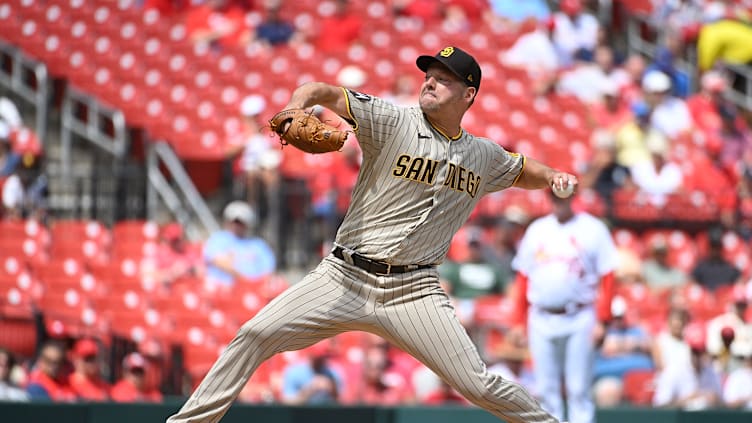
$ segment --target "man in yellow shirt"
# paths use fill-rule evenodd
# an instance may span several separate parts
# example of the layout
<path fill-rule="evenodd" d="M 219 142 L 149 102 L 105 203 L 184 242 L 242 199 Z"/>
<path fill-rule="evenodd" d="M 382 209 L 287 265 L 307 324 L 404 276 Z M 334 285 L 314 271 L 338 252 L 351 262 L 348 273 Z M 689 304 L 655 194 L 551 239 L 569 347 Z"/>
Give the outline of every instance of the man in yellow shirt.
<path fill-rule="evenodd" d="M 698 65 L 702 72 L 709 70 L 719 61 L 731 64 L 745 64 L 752 63 L 752 25 L 739 20 L 725 18 L 720 20 L 703 25 L 699 32 L 697 45 Z"/>

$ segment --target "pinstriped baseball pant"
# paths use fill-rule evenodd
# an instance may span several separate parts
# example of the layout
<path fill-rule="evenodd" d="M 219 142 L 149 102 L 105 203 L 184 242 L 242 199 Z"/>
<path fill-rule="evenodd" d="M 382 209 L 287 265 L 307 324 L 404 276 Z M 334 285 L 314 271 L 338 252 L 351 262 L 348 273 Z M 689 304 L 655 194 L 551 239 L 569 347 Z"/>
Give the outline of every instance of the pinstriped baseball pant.
<path fill-rule="evenodd" d="M 510 423 L 557 423 L 556 419 L 541 408 L 537 400 L 519 385 L 488 372 L 476 348 L 456 316 L 448 297 L 439 284 L 436 269 L 427 269 L 388 276 L 375 276 L 330 255 L 302 280 L 273 300 L 254 317 L 242 326 L 206 376 L 180 410 L 168 419 L 167 423 L 216 423 L 224 415 L 258 366 L 276 353 L 305 348 L 319 341 L 349 330 L 367 331 L 379 335 L 418 359 L 473 403 Z"/>

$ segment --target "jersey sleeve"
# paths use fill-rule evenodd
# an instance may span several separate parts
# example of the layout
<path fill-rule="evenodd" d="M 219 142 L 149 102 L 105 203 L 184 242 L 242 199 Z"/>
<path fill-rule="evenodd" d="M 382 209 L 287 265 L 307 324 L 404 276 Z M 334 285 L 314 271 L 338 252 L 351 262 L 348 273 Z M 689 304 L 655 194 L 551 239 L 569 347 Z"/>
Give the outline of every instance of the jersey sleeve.
<path fill-rule="evenodd" d="M 491 152 L 492 160 L 488 175 L 489 179 L 485 185 L 485 192 L 493 192 L 502 190 L 511 187 L 519 177 L 524 167 L 525 161 L 525 157 L 518 153 L 509 152 L 497 144 L 491 143 Z"/>
<path fill-rule="evenodd" d="M 351 125 L 355 131 L 361 148 L 381 150 L 385 142 L 397 134 L 400 117 L 400 108 L 380 98 L 348 89 L 343 88 L 347 102 L 348 116 L 343 116 Z"/>

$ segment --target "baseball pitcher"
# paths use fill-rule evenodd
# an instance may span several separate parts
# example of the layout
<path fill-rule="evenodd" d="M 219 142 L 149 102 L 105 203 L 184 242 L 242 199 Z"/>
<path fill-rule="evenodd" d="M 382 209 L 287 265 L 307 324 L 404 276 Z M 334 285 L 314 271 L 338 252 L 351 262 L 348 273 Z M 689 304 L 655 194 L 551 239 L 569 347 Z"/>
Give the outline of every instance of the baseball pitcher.
<path fill-rule="evenodd" d="M 339 229 L 332 252 L 300 282 L 290 287 L 242 326 L 202 382 L 179 411 L 167 420 L 171 423 L 213 423 L 220 420 L 257 367 L 276 353 L 304 348 L 345 331 L 359 330 L 377 334 L 417 358 L 465 397 L 500 418 L 512 423 L 557 422 L 522 386 L 488 372 L 468 334 L 458 320 L 446 293 L 440 288 L 436 266 L 443 261 L 452 238 L 484 194 L 512 187 L 539 189 L 578 183 L 575 176 L 553 169 L 533 159 L 506 151 L 493 141 L 470 134 L 461 128 L 462 117 L 477 97 L 482 71 L 473 57 L 458 47 L 446 47 L 434 56 L 419 56 L 416 63 L 426 77 L 420 88 L 419 107 L 398 107 L 374 96 L 314 81 L 297 87 L 284 111 L 270 121 L 271 128 L 288 144 L 315 154 L 339 149 L 348 135 L 322 123 L 306 110 L 315 105 L 326 107 L 349 121 L 362 150 L 363 161 L 349 209 Z"/>

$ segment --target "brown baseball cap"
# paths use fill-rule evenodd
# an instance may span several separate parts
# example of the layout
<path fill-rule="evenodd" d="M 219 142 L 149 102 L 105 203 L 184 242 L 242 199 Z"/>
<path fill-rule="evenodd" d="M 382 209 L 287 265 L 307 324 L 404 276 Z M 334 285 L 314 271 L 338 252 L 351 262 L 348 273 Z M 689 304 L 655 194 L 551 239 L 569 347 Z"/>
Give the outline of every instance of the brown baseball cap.
<path fill-rule="evenodd" d="M 431 64 L 438 62 L 444 65 L 461 79 L 467 85 L 475 88 L 479 90 L 481 79 L 481 69 L 474 57 L 458 47 L 452 46 L 448 46 L 439 51 L 435 56 L 423 55 L 419 56 L 416 61 L 417 67 L 425 73 Z"/>

